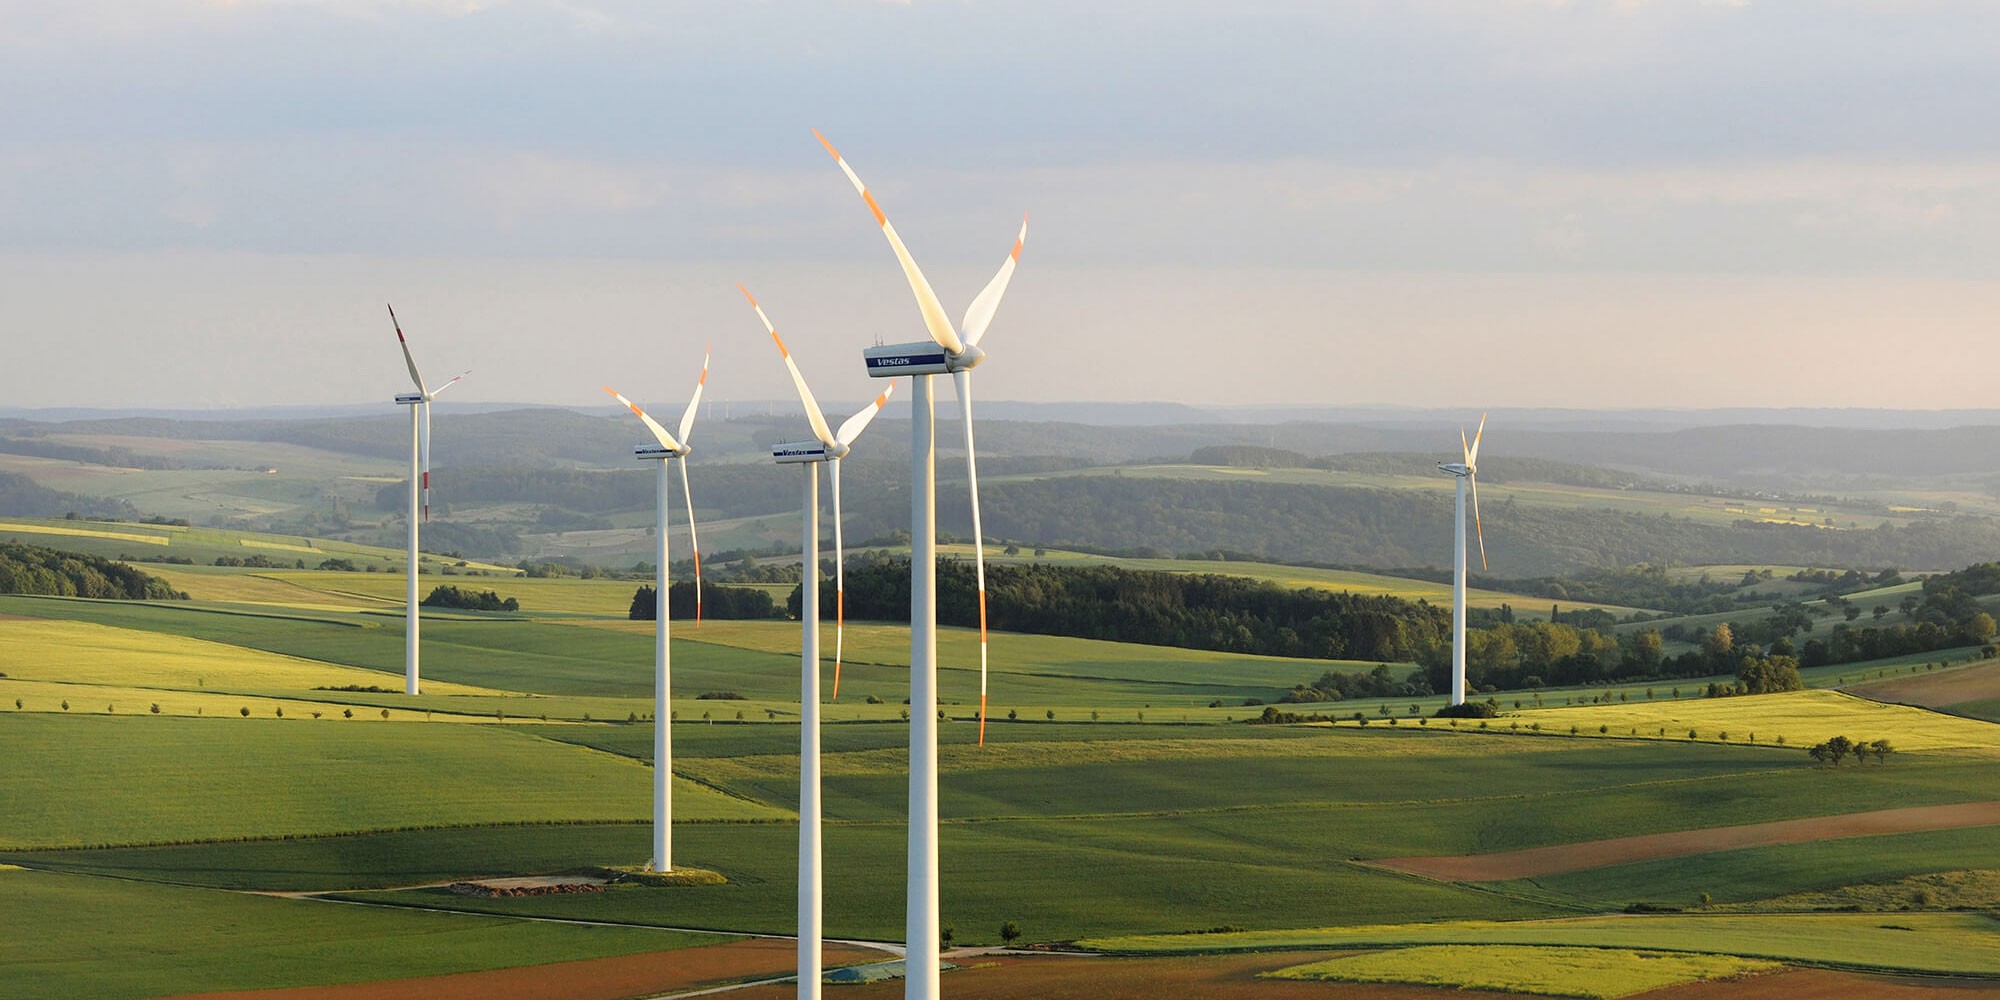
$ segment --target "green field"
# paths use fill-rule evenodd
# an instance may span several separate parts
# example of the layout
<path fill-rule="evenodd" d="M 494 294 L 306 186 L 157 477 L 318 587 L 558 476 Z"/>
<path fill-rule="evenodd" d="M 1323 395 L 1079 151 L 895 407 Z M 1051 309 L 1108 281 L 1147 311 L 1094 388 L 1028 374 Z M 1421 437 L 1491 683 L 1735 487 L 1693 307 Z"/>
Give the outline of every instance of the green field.
<path fill-rule="evenodd" d="M 120 966 L 60 948 L 0 950 L 0 993 L 33 995 L 60 981 L 80 996 L 363 980 L 686 945 L 664 926 L 781 934 L 793 926 L 798 794 L 798 626 L 784 622 L 674 622 L 676 861 L 724 873 L 726 885 L 509 898 L 452 895 L 436 882 L 636 863 L 647 854 L 652 752 L 652 624 L 625 620 L 632 582 L 476 577 L 459 582 L 521 599 L 520 615 L 426 614 L 423 696 L 402 695 L 402 580 L 393 574 L 171 567 L 171 579 L 196 599 L 161 604 L 0 596 L 0 863 L 0 886 L 34 883 L 35 893 L 0 897 L 0 936 L 37 942 L 28 905 L 87 915 L 109 906 L 172 907 L 192 915 L 185 944 L 165 921 L 141 921 L 118 932 L 148 958 Z M 1482 727 L 1425 718 L 1441 698 L 1387 699 L 1297 706 L 1340 716 L 1338 725 L 1249 726 L 1256 705 L 1327 670 L 1368 671 L 1374 663 L 1288 659 L 996 632 L 990 643 L 992 716 L 979 746 L 976 632 L 940 631 L 944 918 L 964 944 L 994 944 L 1001 921 L 1017 921 L 1031 942 L 1082 939 L 1123 948 L 1423 946 L 1520 988 L 1544 986 L 1528 970 L 1564 967 L 1603 983 L 1669 969 L 1677 976 L 1744 968 L 1738 958 L 2000 976 L 2000 936 L 1982 916 L 1915 911 L 1864 925 L 1797 911 L 1797 901 L 2000 867 L 1990 828 L 1842 838 L 1472 886 L 1418 880 L 1366 863 L 1377 857 L 1487 853 L 1628 835 L 1991 799 L 2000 779 L 2000 729 L 1979 720 L 1869 702 L 1824 689 L 1774 696 L 1698 699 L 1702 680 L 1498 694 L 1503 714 Z M 902 626 L 856 622 L 847 631 L 840 701 L 824 707 L 823 772 L 828 935 L 894 941 L 902 931 L 908 637 Z M 1897 745 L 1887 764 L 1815 768 L 1800 747 L 1838 733 Z M 443 949 L 384 948 L 361 960 L 315 943 L 423 934 Z M 1815 686 L 1923 669 L 1906 659 L 1808 671 Z M 1616 912 L 1635 902 L 1691 907 L 1707 893 L 1713 910 L 1672 917 L 1553 921 Z M 237 891 L 329 892 L 373 908 L 244 897 Z M 1515 964 L 1494 946 L 1612 949 Z M 645 926 L 622 929 L 521 924 L 527 915 Z M 1888 923 L 1922 928 L 1923 947 L 1900 947 Z M 255 936 L 215 931 L 249 919 Z M 820 646 L 831 681 L 832 627 Z M 1187 934 L 1229 924 L 1244 934 Z"/>
<path fill-rule="evenodd" d="M 0 517 L 0 540 L 16 541 L 113 558 L 130 553 L 142 558 L 187 557 L 200 564 L 213 564 L 217 558 L 259 555 L 290 565 L 301 560 L 310 568 L 327 559 L 340 558 L 352 561 L 358 566 L 373 565 L 385 572 L 406 566 L 404 550 L 325 539 L 232 530 L 121 522 Z M 513 568 L 472 561 L 464 568 L 512 576 L 518 572 Z M 425 554 L 424 564 L 436 567 L 459 564 L 460 560 Z"/>
<path fill-rule="evenodd" d="M 303 835 L 427 826 L 641 819 L 650 815 L 651 771 L 636 762 L 495 727 L 360 725 L 332 720 L 118 718 L 9 714 L 0 728 L 0 744 L 10 765 L 0 775 L 8 808 L 0 818 L 0 846 L 17 849 Z M 676 783 L 678 809 L 690 819 L 774 819 L 785 811 L 729 797 L 686 781 Z"/>
<path fill-rule="evenodd" d="M 478 970 L 671 949 L 715 942 L 717 937 L 656 929 L 570 926 L 408 911 L 387 911 L 102 878 L 29 871 L 0 871 L 0 991 L 10 996 L 132 998 L 181 993 L 343 983 Z"/>

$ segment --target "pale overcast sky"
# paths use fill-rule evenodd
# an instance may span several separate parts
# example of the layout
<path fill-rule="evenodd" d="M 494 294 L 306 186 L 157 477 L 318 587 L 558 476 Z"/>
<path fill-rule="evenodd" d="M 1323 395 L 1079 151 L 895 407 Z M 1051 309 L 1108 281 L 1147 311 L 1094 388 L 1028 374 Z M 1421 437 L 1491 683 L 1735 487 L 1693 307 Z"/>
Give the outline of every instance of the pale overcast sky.
<path fill-rule="evenodd" d="M 1911 1 L 1415 0 L 1408 2 L 689 2 L 330 0 L 0 0 L 0 406 L 235 406 L 382 401 L 406 384 L 381 302 L 395 301 L 423 365 L 440 376 L 471 366 L 463 399 L 588 403 L 602 381 L 670 409 L 713 341 L 715 398 L 770 399 L 790 393 L 775 354 L 733 284 L 757 291 L 825 399 L 860 398 L 859 346 L 924 336 L 914 304 L 872 219 L 808 130 L 822 129 L 876 191 L 955 316 L 1003 258 L 1024 210 L 1034 224 L 1018 275 L 988 339 L 982 398 L 1495 406 L 1988 405 L 2000 279 L 2000 3 Z"/>

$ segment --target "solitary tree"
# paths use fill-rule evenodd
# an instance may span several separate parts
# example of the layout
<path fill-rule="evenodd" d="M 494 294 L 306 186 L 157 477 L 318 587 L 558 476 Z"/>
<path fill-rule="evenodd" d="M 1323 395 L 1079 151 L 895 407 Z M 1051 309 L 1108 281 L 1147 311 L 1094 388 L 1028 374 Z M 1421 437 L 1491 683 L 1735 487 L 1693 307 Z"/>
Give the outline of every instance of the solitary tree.
<path fill-rule="evenodd" d="M 1894 751 L 1890 741 L 1886 739 L 1878 739 L 1869 744 L 1869 748 L 1874 754 L 1879 764 L 1886 762 L 1886 757 Z"/>
<path fill-rule="evenodd" d="M 999 933 L 1004 943 L 1010 947 L 1023 935 L 1019 926 L 1013 920 L 1007 920 L 1000 926 Z"/>

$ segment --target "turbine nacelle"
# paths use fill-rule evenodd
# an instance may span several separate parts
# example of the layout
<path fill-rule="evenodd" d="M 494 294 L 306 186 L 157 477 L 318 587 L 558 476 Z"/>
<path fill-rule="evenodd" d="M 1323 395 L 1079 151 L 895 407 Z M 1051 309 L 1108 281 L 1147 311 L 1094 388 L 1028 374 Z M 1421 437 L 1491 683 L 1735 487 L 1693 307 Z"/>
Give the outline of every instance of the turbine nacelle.
<path fill-rule="evenodd" d="M 661 460 L 684 457 L 689 453 L 690 449 L 684 448 L 676 450 L 655 444 L 634 446 L 633 450 L 636 458 L 643 460 Z"/>
<path fill-rule="evenodd" d="M 864 349 L 864 362 L 871 377 L 889 378 L 931 374 L 951 374 L 974 369 L 985 360 L 985 352 L 976 346 L 968 345 L 960 352 L 951 352 L 931 340 L 879 346 Z"/>
<path fill-rule="evenodd" d="M 1463 478 L 1472 476 L 1476 473 L 1475 469 L 1462 463 L 1438 463 L 1437 467 L 1440 471 Z"/>
<path fill-rule="evenodd" d="M 823 462 L 844 458 L 848 451 L 844 445 L 831 448 L 822 442 L 815 440 L 780 443 L 772 446 L 771 453 L 774 461 L 780 464 L 801 464 Z"/>
<path fill-rule="evenodd" d="M 405 393 L 395 396 L 394 402 L 401 405 L 414 405 L 429 402 L 431 397 L 421 393 Z"/>

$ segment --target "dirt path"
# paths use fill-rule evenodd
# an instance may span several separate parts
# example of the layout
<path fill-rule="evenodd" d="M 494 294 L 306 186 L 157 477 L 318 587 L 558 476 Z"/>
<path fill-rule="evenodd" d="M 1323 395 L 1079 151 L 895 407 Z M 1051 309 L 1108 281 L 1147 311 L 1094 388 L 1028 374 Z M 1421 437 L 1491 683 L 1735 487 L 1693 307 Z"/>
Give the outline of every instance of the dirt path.
<path fill-rule="evenodd" d="M 1855 684 L 1842 689 L 1847 693 L 1880 702 L 1930 708 L 1940 708 L 1965 702 L 2000 698 L 2000 661 L 1974 666 Z"/>
<path fill-rule="evenodd" d="M 1444 881 L 1477 882 L 1536 877 L 1630 863 L 1768 845 L 1802 843 L 1841 838 L 2000 825 L 2000 800 L 1975 803 L 1896 809 L 1601 840 L 1481 855 L 1389 858 L 1375 860 L 1372 864 Z"/>
<path fill-rule="evenodd" d="M 178 1000 L 390 1000 L 421 997 L 427 1000 L 469 1000 L 504 997 L 514 1000 L 624 1000 L 680 993 L 731 981 L 791 974 L 796 968 L 796 947 L 790 940 L 755 939 L 667 951 L 506 969 L 351 984 L 186 995 Z M 883 956 L 876 950 L 829 944 L 823 951 L 824 961 L 830 966 L 879 960 Z M 794 995 L 787 986 L 784 995 Z"/>

